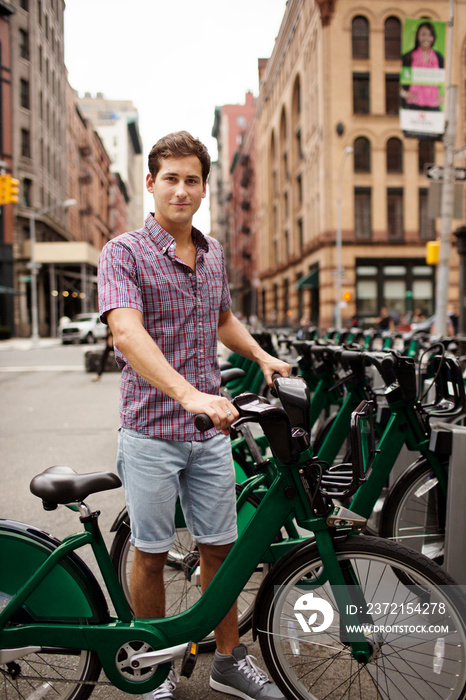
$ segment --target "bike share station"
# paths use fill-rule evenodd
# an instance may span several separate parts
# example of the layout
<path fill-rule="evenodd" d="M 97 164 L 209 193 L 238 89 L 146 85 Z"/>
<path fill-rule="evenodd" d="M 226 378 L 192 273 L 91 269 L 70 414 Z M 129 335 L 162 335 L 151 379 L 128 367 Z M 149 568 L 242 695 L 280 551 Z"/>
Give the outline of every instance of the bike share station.
<path fill-rule="evenodd" d="M 439 440 L 444 441 L 444 449 L 450 453 L 445 529 L 445 547 L 443 567 L 460 586 L 466 584 L 466 565 L 465 546 L 466 524 L 466 481 L 464 473 L 466 450 L 466 427 L 447 423 L 440 422 L 432 424 L 431 448 L 435 448 Z"/>

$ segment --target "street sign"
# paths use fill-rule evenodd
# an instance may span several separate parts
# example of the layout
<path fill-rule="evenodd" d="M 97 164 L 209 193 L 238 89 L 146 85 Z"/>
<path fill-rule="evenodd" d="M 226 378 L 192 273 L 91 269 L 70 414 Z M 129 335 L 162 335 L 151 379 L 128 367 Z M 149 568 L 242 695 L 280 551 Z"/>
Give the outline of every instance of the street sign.
<path fill-rule="evenodd" d="M 424 172 L 426 176 L 430 179 L 437 180 L 443 180 L 444 176 L 444 167 L 439 165 L 433 164 L 426 164 L 424 167 Z M 454 180 L 466 180 L 466 168 L 454 168 Z"/>

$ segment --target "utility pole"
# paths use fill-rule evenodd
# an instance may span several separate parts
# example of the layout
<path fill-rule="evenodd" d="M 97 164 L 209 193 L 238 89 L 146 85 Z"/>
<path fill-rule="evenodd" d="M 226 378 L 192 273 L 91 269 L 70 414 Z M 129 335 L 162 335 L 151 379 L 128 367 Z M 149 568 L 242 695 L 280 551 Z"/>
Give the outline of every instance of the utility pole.
<path fill-rule="evenodd" d="M 439 258 L 437 270 L 437 281 L 435 319 L 435 335 L 446 335 L 448 294 L 450 265 L 451 241 L 451 229 L 454 207 L 454 187 L 455 181 L 454 158 L 454 150 L 456 137 L 457 103 L 457 87 L 451 85 L 451 72 L 453 48 L 454 0 L 450 0 L 450 18 L 448 24 L 448 51 L 446 88 L 447 86 L 446 119 L 446 128 L 444 138 L 444 145 L 445 159 L 442 188 L 441 207 L 441 224 Z"/>

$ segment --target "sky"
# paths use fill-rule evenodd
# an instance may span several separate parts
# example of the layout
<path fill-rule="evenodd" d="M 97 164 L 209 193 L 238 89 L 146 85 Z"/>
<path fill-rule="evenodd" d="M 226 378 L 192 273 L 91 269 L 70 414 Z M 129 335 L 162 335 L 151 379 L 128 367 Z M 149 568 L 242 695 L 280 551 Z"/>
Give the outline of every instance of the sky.
<path fill-rule="evenodd" d="M 86 91 L 94 95 L 100 91 L 107 99 L 129 99 L 139 111 L 139 125 L 143 146 L 145 173 L 147 166 L 147 153 L 160 136 L 185 128 L 207 146 L 213 160 L 217 157 L 216 141 L 211 135 L 216 105 L 244 103 L 246 91 L 258 95 L 258 58 L 270 58 L 286 7 L 286 0 L 129 0 L 66 0 L 65 19 L 65 60 L 70 84 L 82 97 Z M 207 198 L 194 218 L 194 224 L 206 233 L 211 229 Z M 148 194 L 145 200 L 146 213 L 150 208 L 151 200 Z"/>

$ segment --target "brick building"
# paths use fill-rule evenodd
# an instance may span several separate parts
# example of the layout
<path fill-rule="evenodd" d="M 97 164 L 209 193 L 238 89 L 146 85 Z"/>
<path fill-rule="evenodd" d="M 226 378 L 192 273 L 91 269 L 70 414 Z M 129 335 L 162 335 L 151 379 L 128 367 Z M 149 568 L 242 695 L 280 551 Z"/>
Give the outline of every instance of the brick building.
<path fill-rule="evenodd" d="M 401 36 L 405 17 L 426 17 L 443 22 L 449 19 L 449 0 L 428 1 L 408 0 L 395 5 L 388 0 L 318 2 L 314 0 L 289 0 L 272 55 L 262 67 L 262 78 L 256 106 L 256 136 L 258 191 L 258 271 L 260 279 L 259 317 L 266 322 L 295 323 L 304 315 L 325 328 L 335 321 L 338 213 L 341 217 L 342 290 L 352 296 L 341 308 L 343 322 L 347 324 L 355 313 L 365 323 L 375 319 L 383 303 L 402 314 L 417 306 L 430 315 L 435 307 L 435 267 L 426 265 L 426 242 L 438 236 L 439 221 L 432 219 L 428 206 L 430 183 L 423 170 L 426 163 L 443 163 L 444 149 L 441 141 L 403 137 L 398 113 Z M 466 2 L 456 2 L 452 52 L 451 83 L 459 86 L 457 148 L 465 144 L 465 94 Z M 458 258 L 453 247 L 451 259 L 450 305 L 458 299 Z M 453 219 L 453 228 L 461 222 Z"/>

